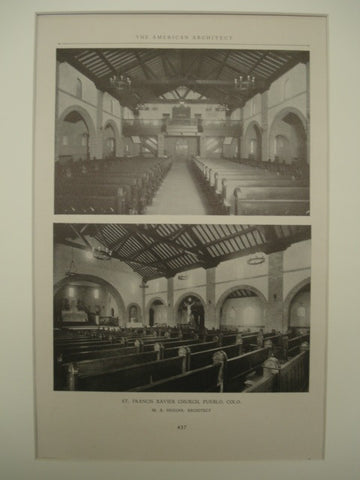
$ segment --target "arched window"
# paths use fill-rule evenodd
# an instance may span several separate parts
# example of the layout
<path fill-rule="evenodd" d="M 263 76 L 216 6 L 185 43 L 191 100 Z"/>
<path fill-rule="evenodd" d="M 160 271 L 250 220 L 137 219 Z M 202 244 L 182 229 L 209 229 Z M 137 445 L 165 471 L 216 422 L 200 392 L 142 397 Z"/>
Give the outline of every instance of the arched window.
<path fill-rule="evenodd" d="M 287 77 L 284 81 L 283 86 L 282 96 L 282 100 L 285 100 L 289 98 L 290 96 L 290 82 L 288 78 Z"/>
<path fill-rule="evenodd" d="M 82 93 L 83 95 L 82 88 L 82 83 L 80 79 L 78 78 L 77 77 L 76 86 L 76 97 L 80 99 L 82 99 Z"/>
<path fill-rule="evenodd" d="M 256 105 L 255 98 L 253 98 L 252 97 L 250 106 L 251 108 L 251 113 L 253 116 L 256 112 Z"/>
<path fill-rule="evenodd" d="M 88 133 L 83 133 L 81 137 L 81 145 L 87 147 L 88 145 L 89 137 Z"/>
<path fill-rule="evenodd" d="M 256 149 L 257 143 L 256 139 L 251 139 L 250 142 L 250 154 L 254 154 L 256 153 Z"/>

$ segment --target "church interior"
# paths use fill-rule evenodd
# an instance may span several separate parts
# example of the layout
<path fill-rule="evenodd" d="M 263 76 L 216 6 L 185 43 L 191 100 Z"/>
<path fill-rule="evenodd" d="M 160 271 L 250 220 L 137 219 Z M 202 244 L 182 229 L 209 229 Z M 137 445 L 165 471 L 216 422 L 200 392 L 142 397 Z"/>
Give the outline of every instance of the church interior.
<path fill-rule="evenodd" d="M 174 49 L 57 49 L 55 124 L 55 214 L 118 214 L 241 215 L 310 215 L 309 177 L 310 161 L 309 149 L 310 107 L 309 52 L 287 50 Z"/>
<path fill-rule="evenodd" d="M 55 223 L 54 228 L 54 390 L 166 392 L 278 392 L 309 391 L 311 226 L 303 225 L 280 225 L 136 223 Z"/>

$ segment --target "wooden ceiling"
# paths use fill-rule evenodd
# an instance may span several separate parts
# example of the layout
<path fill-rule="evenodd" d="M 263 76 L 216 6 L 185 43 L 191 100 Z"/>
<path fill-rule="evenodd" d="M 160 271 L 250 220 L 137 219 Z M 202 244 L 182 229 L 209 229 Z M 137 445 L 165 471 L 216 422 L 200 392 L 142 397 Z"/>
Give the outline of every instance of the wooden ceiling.
<path fill-rule="evenodd" d="M 105 248 L 111 251 L 111 258 L 124 262 L 143 278 L 145 282 L 151 279 L 163 277 L 170 278 L 181 272 L 196 268 L 209 268 L 217 265 L 223 261 L 260 252 L 267 254 L 284 250 L 294 243 L 311 238 L 311 231 L 309 226 L 288 226 L 199 224 L 189 224 L 185 225 L 175 224 L 54 224 L 54 241 L 71 247 L 88 251 L 96 247 Z"/>
<path fill-rule="evenodd" d="M 309 62 L 309 52 L 284 50 L 234 50 L 212 49 L 57 49 L 57 61 L 67 62 L 94 82 L 98 88 L 109 93 L 119 100 L 121 104 L 133 108 L 140 103 L 174 102 L 176 97 L 187 102 L 226 104 L 232 109 L 243 106 L 246 101 L 257 93 L 267 90 L 272 82 L 300 62 Z M 110 78 L 115 74 L 127 75 L 131 80 L 131 87 L 121 92 L 111 87 Z M 255 75 L 255 89 L 247 91 L 242 91 L 235 87 L 234 78 L 240 76 Z M 199 93 L 200 97 L 196 100 L 187 98 L 190 91 Z M 174 100 L 166 97 L 167 92 L 174 92 Z M 180 87 L 186 87 L 182 93 L 176 91 Z"/>

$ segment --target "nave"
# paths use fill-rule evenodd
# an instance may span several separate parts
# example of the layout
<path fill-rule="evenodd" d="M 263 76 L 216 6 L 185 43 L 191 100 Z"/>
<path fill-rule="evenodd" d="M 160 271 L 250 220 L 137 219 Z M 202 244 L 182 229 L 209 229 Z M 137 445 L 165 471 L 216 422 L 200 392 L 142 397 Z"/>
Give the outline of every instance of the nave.
<path fill-rule="evenodd" d="M 309 391 L 310 311 L 310 227 L 304 226 L 133 224 L 54 224 L 54 390 L 166 392 L 276 392 Z"/>
<path fill-rule="evenodd" d="M 205 196 L 192 174 L 191 168 L 188 162 L 183 157 L 178 158 L 174 158 L 172 167 L 154 197 L 151 204 L 145 209 L 145 213 L 150 215 L 157 214 L 164 214 L 166 215 L 179 214 L 179 205 L 181 205 L 181 213 L 185 215 L 203 215 L 216 213 L 210 210 L 209 205 Z"/>
<path fill-rule="evenodd" d="M 59 49 L 57 53 L 57 71 L 55 149 L 55 214 L 142 214 L 296 215 L 310 215 L 309 77 L 310 73 L 309 54 L 303 51 L 221 50 L 166 49 L 162 51 L 150 49 Z"/>

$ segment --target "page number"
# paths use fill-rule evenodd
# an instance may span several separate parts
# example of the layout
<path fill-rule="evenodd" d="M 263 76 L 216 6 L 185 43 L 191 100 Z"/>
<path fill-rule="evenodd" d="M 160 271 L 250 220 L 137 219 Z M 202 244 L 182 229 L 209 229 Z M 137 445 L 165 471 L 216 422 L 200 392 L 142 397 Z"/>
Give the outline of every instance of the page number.
<path fill-rule="evenodd" d="M 181 424 L 183 425 L 178 425 L 177 428 L 179 430 L 185 430 L 187 427 L 187 425 Z"/>

